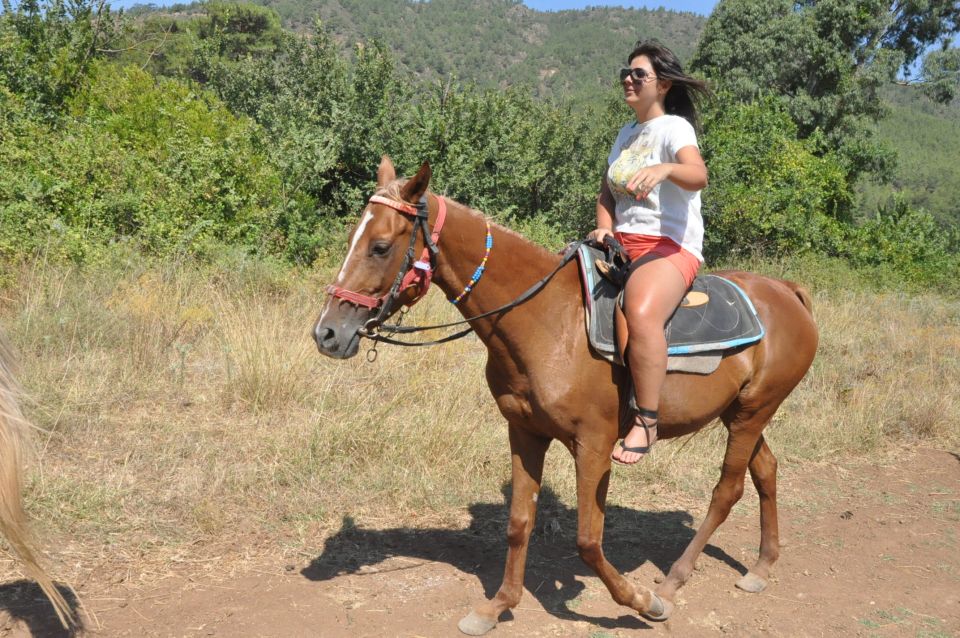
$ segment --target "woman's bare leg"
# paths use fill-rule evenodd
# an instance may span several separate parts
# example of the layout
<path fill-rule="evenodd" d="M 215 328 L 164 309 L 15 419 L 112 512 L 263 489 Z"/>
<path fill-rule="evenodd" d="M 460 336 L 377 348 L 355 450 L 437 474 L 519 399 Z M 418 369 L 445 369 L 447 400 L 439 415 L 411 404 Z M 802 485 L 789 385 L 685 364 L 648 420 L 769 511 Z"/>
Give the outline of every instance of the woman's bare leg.
<path fill-rule="evenodd" d="M 664 326 L 683 298 L 688 287 L 678 268 L 659 255 L 649 255 L 641 259 L 642 263 L 631 275 L 626 286 L 625 314 L 629 328 L 629 339 L 627 347 L 627 356 L 634 385 L 638 408 L 655 412 L 658 408 L 661 389 L 666 376 L 667 360 L 667 346 L 664 334 Z M 652 446 L 653 441 L 647 440 L 647 430 L 635 425 L 624 439 L 624 447 Z M 644 455 L 626 451 L 617 445 L 612 456 L 615 460 L 629 464 L 637 462 Z"/>

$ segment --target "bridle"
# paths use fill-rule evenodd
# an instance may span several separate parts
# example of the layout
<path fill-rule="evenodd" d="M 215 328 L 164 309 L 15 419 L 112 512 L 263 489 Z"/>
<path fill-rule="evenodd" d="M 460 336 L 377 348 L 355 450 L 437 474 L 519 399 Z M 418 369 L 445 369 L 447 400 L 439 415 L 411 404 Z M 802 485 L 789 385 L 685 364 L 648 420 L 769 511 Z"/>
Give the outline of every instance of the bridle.
<path fill-rule="evenodd" d="M 472 327 L 433 341 L 409 342 L 396 340 L 378 333 L 378 328 L 383 326 L 392 334 L 404 334 L 452 327 L 502 313 L 522 304 L 541 291 L 564 266 L 576 257 L 577 249 L 583 240 L 569 244 L 560 262 L 551 272 L 536 282 L 512 301 L 494 309 L 459 321 L 429 326 L 384 325 L 384 321 L 392 314 L 396 301 L 405 290 L 412 286 L 418 286 L 416 297 L 404 304 L 408 309 L 426 295 L 436 267 L 436 260 L 439 250 L 437 244 L 446 216 L 446 203 L 444 197 L 436 196 L 438 203 L 438 215 L 433 230 L 429 230 L 427 198 L 425 193 L 415 205 L 376 195 L 369 199 L 370 203 L 383 204 L 414 220 L 414 226 L 404 262 L 401 266 L 390 289 L 381 297 L 374 297 L 346 289 L 332 284 L 327 286 L 326 292 L 330 295 L 371 311 L 379 310 L 376 316 L 367 320 L 357 334 L 374 341 L 403 346 L 425 346 L 445 343 L 465 336 L 473 331 Z M 492 245 L 489 222 L 487 222 L 486 254 L 462 294 L 451 300 L 456 305 L 464 295 L 469 293 L 485 269 Z M 419 233 L 423 236 L 424 248 L 420 260 L 414 261 L 415 245 Z M 368 352 L 368 361 L 376 359 L 376 350 L 374 346 L 372 359 Z"/>
<path fill-rule="evenodd" d="M 403 303 L 407 308 L 411 307 L 427 294 L 436 266 L 436 259 L 439 252 L 437 245 L 446 216 L 446 204 L 443 197 L 437 196 L 438 210 L 436 222 L 431 232 L 428 220 L 428 201 L 425 193 L 416 205 L 414 205 L 377 195 L 370 196 L 369 203 L 385 205 L 413 219 L 414 225 L 404 260 L 389 290 L 380 297 L 373 297 L 332 284 L 327 286 L 326 291 L 329 295 L 369 309 L 371 313 L 379 309 L 379 312 L 365 323 L 363 330 L 369 335 L 377 329 L 392 313 L 397 300 L 409 287 L 417 286 L 417 293 L 409 302 Z M 418 233 L 422 235 L 424 242 L 424 248 L 419 260 L 414 261 L 415 249 Z"/>

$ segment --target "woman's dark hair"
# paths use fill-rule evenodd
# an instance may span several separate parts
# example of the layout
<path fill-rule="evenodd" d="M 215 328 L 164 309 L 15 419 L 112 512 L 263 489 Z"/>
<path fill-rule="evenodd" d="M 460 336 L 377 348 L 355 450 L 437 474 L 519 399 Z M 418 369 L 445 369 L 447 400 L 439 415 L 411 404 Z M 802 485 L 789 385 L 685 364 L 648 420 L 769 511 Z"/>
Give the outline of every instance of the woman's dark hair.
<path fill-rule="evenodd" d="M 667 113 L 684 117 L 699 131 L 699 120 L 697 109 L 698 103 L 712 93 L 706 83 L 684 73 L 681 64 L 673 52 L 656 40 L 637 41 L 627 60 L 628 65 L 637 57 L 643 55 L 649 59 L 658 79 L 671 81 L 672 85 L 665 97 L 665 109 Z"/>

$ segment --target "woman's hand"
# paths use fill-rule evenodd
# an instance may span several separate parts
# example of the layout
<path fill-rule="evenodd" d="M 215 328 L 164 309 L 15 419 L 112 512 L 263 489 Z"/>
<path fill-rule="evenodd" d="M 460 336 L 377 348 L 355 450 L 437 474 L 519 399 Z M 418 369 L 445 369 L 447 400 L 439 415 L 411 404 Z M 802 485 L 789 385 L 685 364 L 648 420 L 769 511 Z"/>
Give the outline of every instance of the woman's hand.
<path fill-rule="evenodd" d="M 647 197 L 653 188 L 665 180 L 671 175 L 674 165 L 672 164 L 657 164 L 641 168 L 626 185 L 627 190 L 636 194 L 636 199 L 641 200 Z"/>
<path fill-rule="evenodd" d="M 604 237 L 614 235 L 613 231 L 609 228 L 599 227 L 588 234 L 587 238 L 592 241 L 601 246 L 603 245 Z"/>

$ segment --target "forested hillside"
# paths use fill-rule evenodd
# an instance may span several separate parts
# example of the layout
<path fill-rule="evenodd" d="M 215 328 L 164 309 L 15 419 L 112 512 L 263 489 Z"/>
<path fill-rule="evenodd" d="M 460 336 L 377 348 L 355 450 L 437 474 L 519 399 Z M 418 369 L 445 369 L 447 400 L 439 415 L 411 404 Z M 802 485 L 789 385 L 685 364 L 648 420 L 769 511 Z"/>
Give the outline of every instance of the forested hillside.
<path fill-rule="evenodd" d="M 864 183 L 859 208 L 865 216 L 881 208 L 890 206 L 897 198 L 901 198 L 913 206 L 927 210 L 944 226 L 960 226 L 960 99 L 948 105 L 935 104 L 910 87 L 898 87 L 885 95 L 890 107 L 890 114 L 878 124 L 878 137 L 896 151 L 898 162 L 890 184 Z"/>
<path fill-rule="evenodd" d="M 454 74 L 463 80 L 502 86 L 524 83 L 536 87 L 541 95 L 590 93 L 607 89 L 611 83 L 611 59 L 619 61 L 639 37 L 656 38 L 671 43 L 682 58 L 690 58 L 705 19 L 695 14 L 668 11 L 597 7 L 581 11 L 537 12 L 514 0 L 436 0 L 429 2 L 383 2 L 376 0 L 293 1 L 263 2 L 277 9 L 283 19 L 293 25 L 309 26 L 312 16 L 317 14 L 337 37 L 349 43 L 375 38 L 384 42 L 402 65 L 426 80 Z"/>
<path fill-rule="evenodd" d="M 541 12 L 529 8 L 515 0 L 434 0 L 426 3 L 401 0 L 255 0 L 274 10 L 285 28 L 309 33 L 318 19 L 348 57 L 357 43 L 382 42 L 399 67 L 420 80 L 472 82 L 484 87 L 526 86 L 539 96 L 573 101 L 577 105 L 594 103 L 611 93 L 612 73 L 637 38 L 655 38 L 669 44 L 685 63 L 690 61 L 707 19 L 692 13 L 612 7 L 593 7 L 579 11 Z M 931 213 L 942 225 L 960 225 L 960 150 L 954 140 L 960 139 L 960 100 L 946 106 L 934 103 L 913 86 L 885 91 L 882 97 L 890 112 L 877 125 L 878 138 L 891 152 L 889 183 L 880 184 L 868 176 L 858 182 L 857 216 L 871 218 L 878 209 L 891 206 L 898 197 Z M 203 4 L 171 6 L 168 13 L 178 16 L 203 15 Z"/>
<path fill-rule="evenodd" d="M 427 2 L 400 0 L 257 0 L 257 4 L 276 10 L 285 27 L 308 34 L 318 18 L 347 53 L 358 43 L 381 42 L 396 60 L 398 66 L 423 80 L 447 79 L 451 75 L 464 82 L 503 87 L 525 84 L 535 88 L 539 96 L 595 97 L 597 92 L 608 90 L 614 80 L 613 73 L 637 38 L 656 38 L 669 43 L 683 60 L 690 59 L 706 19 L 694 13 L 612 7 L 594 7 L 578 11 L 542 12 L 528 8 L 518 0 L 434 0 Z M 176 5 L 169 10 L 182 15 L 202 10 L 201 5 Z"/>
<path fill-rule="evenodd" d="M 118 244 L 148 254 L 213 256 L 225 247 L 309 264 L 339 250 L 345 230 L 372 188 L 373 173 L 382 153 L 390 153 L 405 174 L 427 159 L 434 167 L 433 187 L 553 246 L 591 229 L 595 197 L 612 136 L 629 116 L 615 86 L 614 75 L 635 37 L 658 37 L 669 43 L 717 88 L 715 99 L 703 105 L 701 144 L 712 178 L 704 197 L 708 261 L 809 254 L 845 260 L 857 268 L 883 268 L 906 282 L 956 281 L 958 234 L 936 226 L 952 222 L 955 209 L 928 210 L 957 198 L 910 197 L 937 163 L 906 160 L 902 166 L 922 169 L 891 184 L 904 194 L 891 199 L 878 190 L 858 199 L 857 185 L 890 179 L 891 151 L 876 142 L 904 136 L 883 119 L 881 87 L 893 80 L 891 60 L 908 63 L 910 52 L 956 30 L 955 16 L 945 1 L 920 33 L 912 27 L 931 7 L 910 6 L 893 15 L 878 2 L 869 12 L 835 14 L 838 0 L 797 5 L 786 0 L 723 0 L 709 22 L 691 14 L 613 9 L 547 14 L 531 11 L 518 2 L 439 0 L 427 3 L 342 0 L 317 6 L 321 20 L 305 31 L 314 9 L 300 4 L 269 6 L 221 2 L 115 14 L 95 0 L 24 0 L 0 13 L 0 254 L 11 258 L 36 250 L 80 261 L 100 259 Z M 922 116 L 919 96 L 891 93 L 899 121 Z M 948 166 L 953 136 L 944 128 L 924 142 L 927 160 L 941 151 Z M 949 125 L 955 107 L 932 109 L 927 130 Z M 924 185 L 938 196 L 956 184 Z"/>

